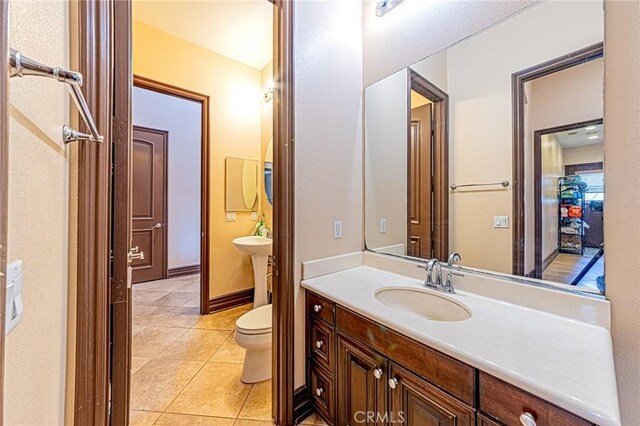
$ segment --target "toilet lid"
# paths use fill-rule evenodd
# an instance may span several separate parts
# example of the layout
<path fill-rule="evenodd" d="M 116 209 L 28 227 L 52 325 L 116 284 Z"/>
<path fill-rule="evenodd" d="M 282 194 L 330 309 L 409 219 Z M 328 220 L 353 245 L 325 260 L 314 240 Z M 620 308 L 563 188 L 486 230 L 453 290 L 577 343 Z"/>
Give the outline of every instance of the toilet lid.
<path fill-rule="evenodd" d="M 270 333 L 272 330 L 272 304 L 268 304 L 254 309 L 241 316 L 236 322 L 237 331 L 243 334 L 261 334 Z"/>

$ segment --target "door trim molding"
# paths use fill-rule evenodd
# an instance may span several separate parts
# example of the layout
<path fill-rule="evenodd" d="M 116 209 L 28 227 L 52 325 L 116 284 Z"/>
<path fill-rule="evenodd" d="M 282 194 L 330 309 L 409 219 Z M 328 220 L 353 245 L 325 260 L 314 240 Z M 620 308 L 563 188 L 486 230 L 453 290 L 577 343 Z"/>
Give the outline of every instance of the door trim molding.
<path fill-rule="evenodd" d="M 200 203 L 201 207 L 201 233 L 202 237 L 200 243 L 200 314 L 205 315 L 210 314 L 210 270 L 209 266 L 210 240 L 209 212 L 210 202 L 209 182 L 210 178 L 210 165 L 209 150 L 210 146 L 209 123 L 209 108 L 210 96 L 137 75 L 133 75 L 133 86 L 157 92 L 163 94 L 201 103 L 201 183 Z M 167 276 L 171 276 L 170 271 Z"/>
<path fill-rule="evenodd" d="M 533 171 L 534 179 L 534 253 L 534 269 L 533 278 L 542 279 L 543 272 L 558 254 L 558 249 L 556 248 L 555 252 L 543 259 L 542 246 L 543 242 L 542 215 L 542 155 L 541 144 L 543 135 L 569 131 L 593 125 L 599 125 L 603 124 L 603 118 L 590 120 L 544 129 L 534 131 L 533 149 L 534 153 L 534 167 Z"/>
<path fill-rule="evenodd" d="M 525 151 L 524 112 L 525 98 L 524 87 L 526 82 L 591 61 L 604 56 L 603 42 L 601 42 L 512 74 L 512 99 L 513 175 L 512 179 L 513 185 L 512 212 L 513 219 L 512 250 L 512 274 L 524 276 L 525 244 L 525 162 Z"/>
<path fill-rule="evenodd" d="M 0 332 L 0 424 L 4 424 L 3 419 L 4 373 L 4 358 L 5 336 L 4 332 L 5 314 L 7 251 L 7 237 L 8 189 L 8 155 L 9 133 L 9 81 L 8 73 L 4 72 L 0 77 Z M 2 59 L 8 62 L 9 52 L 8 40 L 9 34 L 9 1 L 1 1 L 0 6 L 0 50 Z"/>

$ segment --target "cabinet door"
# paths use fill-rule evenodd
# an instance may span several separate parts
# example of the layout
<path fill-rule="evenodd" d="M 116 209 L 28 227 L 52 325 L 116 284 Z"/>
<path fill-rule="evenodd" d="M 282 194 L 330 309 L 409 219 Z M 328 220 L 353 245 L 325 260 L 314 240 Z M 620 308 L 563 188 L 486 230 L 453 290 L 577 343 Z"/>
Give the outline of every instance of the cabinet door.
<path fill-rule="evenodd" d="M 386 387 L 387 379 L 385 358 L 348 338 L 339 334 L 337 344 L 337 367 L 336 372 L 337 394 L 337 425 L 387 425 L 386 399 Z"/>
<path fill-rule="evenodd" d="M 431 384 L 395 364 L 390 362 L 389 381 L 390 394 L 389 407 L 391 421 L 401 425 L 440 426 L 448 425 L 455 426 L 470 426 L 475 425 L 475 410 L 471 407 L 449 395 Z"/>

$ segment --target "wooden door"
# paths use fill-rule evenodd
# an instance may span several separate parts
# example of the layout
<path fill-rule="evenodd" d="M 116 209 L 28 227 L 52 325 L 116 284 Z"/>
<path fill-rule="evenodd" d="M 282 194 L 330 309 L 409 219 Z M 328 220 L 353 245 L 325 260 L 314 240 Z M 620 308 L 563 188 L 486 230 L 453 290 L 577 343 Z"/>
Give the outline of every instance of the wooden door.
<path fill-rule="evenodd" d="M 431 165 L 432 149 L 432 104 L 427 104 L 411 110 L 410 145 L 408 151 L 408 234 L 408 255 L 427 259 L 433 257 L 432 246 L 432 171 Z"/>
<path fill-rule="evenodd" d="M 337 346 L 337 367 L 336 371 L 337 391 L 337 425 L 386 425 L 388 420 L 386 405 L 386 359 L 380 355 L 353 341 L 344 336 L 339 334 Z"/>
<path fill-rule="evenodd" d="M 144 254 L 143 259 L 137 259 L 132 262 L 133 274 L 131 282 L 135 283 L 166 278 L 166 247 L 167 243 L 166 232 L 167 172 L 167 152 L 168 132 L 159 130 L 134 126 L 133 130 L 132 161 L 133 176 L 132 183 L 132 215 L 133 237 L 132 247 Z"/>
<path fill-rule="evenodd" d="M 475 425 L 475 410 L 431 384 L 390 361 L 389 382 L 390 391 L 389 406 L 389 414 L 396 424 L 405 425 L 436 426 L 470 426 Z"/>

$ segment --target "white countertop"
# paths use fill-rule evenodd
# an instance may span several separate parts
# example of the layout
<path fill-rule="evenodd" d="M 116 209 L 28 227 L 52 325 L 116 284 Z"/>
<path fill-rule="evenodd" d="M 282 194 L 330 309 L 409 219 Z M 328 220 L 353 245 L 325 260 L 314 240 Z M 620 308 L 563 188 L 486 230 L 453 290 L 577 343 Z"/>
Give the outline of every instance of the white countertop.
<path fill-rule="evenodd" d="M 302 286 L 364 316 L 540 397 L 601 426 L 620 425 L 620 419 L 610 331 L 605 328 L 463 291 L 448 296 L 466 305 L 472 312 L 471 318 L 458 322 L 437 322 L 389 308 L 376 299 L 375 294 L 379 289 L 393 286 L 425 289 L 421 281 L 367 266 L 358 266 L 343 271 L 303 280 Z"/>

